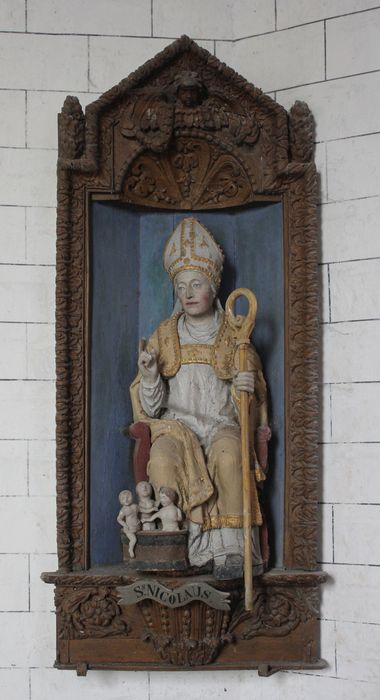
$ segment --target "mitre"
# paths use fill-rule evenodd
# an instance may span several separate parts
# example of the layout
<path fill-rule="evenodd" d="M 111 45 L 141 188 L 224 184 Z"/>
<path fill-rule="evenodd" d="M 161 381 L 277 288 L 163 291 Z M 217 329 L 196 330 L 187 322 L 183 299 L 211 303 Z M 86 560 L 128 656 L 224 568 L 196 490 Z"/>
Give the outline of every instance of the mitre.
<path fill-rule="evenodd" d="M 166 243 L 163 257 L 164 267 L 172 281 L 179 272 L 186 270 L 197 270 L 203 272 L 218 290 L 220 283 L 224 256 L 222 250 L 206 227 L 193 217 L 185 217 L 176 227 Z"/>

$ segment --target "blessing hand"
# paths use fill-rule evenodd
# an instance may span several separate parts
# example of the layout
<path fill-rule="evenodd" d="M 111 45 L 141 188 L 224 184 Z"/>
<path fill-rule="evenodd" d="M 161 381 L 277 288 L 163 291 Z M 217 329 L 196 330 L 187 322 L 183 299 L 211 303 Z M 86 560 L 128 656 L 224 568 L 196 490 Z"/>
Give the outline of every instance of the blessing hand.
<path fill-rule="evenodd" d="M 157 378 L 159 373 L 158 369 L 157 356 L 157 352 L 153 349 L 149 352 L 143 350 L 140 354 L 138 358 L 138 367 L 144 379 L 148 381 L 149 383 L 154 384 Z"/>
<path fill-rule="evenodd" d="M 233 383 L 234 387 L 237 391 L 245 391 L 251 394 L 255 393 L 254 392 L 254 375 L 253 371 L 241 371 L 236 374 L 233 379 Z"/>

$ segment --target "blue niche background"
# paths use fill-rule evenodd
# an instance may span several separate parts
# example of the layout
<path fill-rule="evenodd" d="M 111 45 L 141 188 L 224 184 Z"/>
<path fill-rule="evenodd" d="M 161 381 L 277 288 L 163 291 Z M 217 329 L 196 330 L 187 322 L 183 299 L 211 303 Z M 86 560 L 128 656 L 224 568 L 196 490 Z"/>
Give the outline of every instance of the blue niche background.
<path fill-rule="evenodd" d="M 270 398 L 270 418 L 273 436 L 270 445 L 270 473 L 265 486 L 266 513 L 270 524 L 271 566 L 282 566 L 284 494 L 284 287 L 282 205 L 278 202 L 224 210 L 175 213 L 161 210 L 137 209 L 112 203 L 94 202 L 92 207 L 90 280 L 92 296 L 91 323 L 90 416 L 90 566 L 114 563 L 121 561 L 120 529 L 115 519 L 119 510 L 118 493 L 125 488 L 134 489 L 131 441 L 122 434 L 122 428 L 133 421 L 128 388 L 136 373 L 139 337 L 148 337 L 162 320 L 170 316 L 173 306 L 172 286 L 163 268 L 162 256 L 166 240 L 183 216 L 193 215 L 207 227 L 221 246 L 226 256 L 220 297 L 223 306 L 229 293 L 237 287 L 248 287 L 254 291 L 258 300 L 258 314 L 253 339 L 263 362 Z"/>

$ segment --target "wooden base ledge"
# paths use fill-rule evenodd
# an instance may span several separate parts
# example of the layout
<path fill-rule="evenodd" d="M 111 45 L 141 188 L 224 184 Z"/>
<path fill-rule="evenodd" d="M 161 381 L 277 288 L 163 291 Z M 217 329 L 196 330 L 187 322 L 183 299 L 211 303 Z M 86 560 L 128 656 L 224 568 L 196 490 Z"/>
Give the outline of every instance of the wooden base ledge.
<path fill-rule="evenodd" d="M 243 581 L 217 581 L 207 574 L 187 576 L 149 575 L 127 573 L 121 565 L 78 572 L 51 572 L 42 575 L 43 580 L 56 585 L 55 592 L 58 648 L 56 667 L 62 669 L 75 669 L 78 675 L 86 675 L 89 669 L 160 670 L 197 670 L 257 669 L 260 676 L 268 676 L 280 670 L 323 668 L 325 664 L 320 658 L 318 631 L 319 585 L 327 579 L 323 572 L 274 570 L 254 579 L 252 612 L 245 609 Z M 157 596 L 155 592 L 164 588 L 183 589 L 171 597 L 180 604 L 171 605 L 168 598 Z M 131 585 L 133 590 L 151 589 L 149 596 L 141 598 L 125 597 L 124 589 Z M 216 588 L 214 598 L 194 596 L 190 591 L 209 591 Z M 188 588 L 190 597 L 180 599 Z"/>

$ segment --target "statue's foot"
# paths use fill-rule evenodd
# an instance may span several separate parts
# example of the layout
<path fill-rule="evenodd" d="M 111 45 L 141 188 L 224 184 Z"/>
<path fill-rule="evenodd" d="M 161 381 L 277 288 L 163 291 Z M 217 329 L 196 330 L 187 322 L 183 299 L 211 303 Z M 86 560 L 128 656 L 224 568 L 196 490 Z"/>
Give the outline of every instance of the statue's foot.
<path fill-rule="evenodd" d="M 213 575 L 215 579 L 222 580 L 240 578 L 243 576 L 243 557 L 238 554 L 228 554 L 222 562 L 220 558 L 216 558 L 214 562 Z"/>

